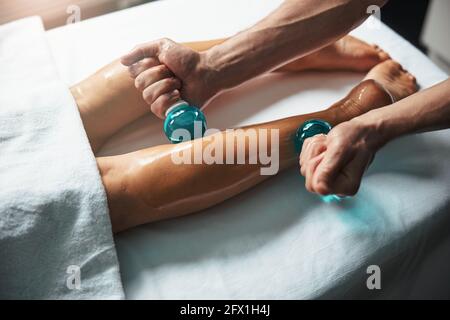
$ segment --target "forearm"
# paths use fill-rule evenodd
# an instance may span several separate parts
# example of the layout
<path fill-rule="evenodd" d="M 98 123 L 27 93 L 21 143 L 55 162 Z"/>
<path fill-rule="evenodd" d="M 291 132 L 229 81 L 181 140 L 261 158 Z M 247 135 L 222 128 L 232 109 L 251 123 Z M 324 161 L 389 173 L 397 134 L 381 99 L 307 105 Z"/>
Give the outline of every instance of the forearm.
<path fill-rule="evenodd" d="M 373 132 L 373 139 L 375 144 L 379 147 L 400 136 L 413 133 L 423 132 L 450 128 L 450 79 L 435 86 L 404 99 L 394 104 L 380 109 L 374 110 L 354 119 L 353 121 L 358 121 Z"/>
<path fill-rule="evenodd" d="M 99 149 L 105 140 L 125 125 L 139 118 L 145 114 L 150 112 L 150 108 L 144 100 L 140 91 L 136 89 L 134 80 L 130 75 L 127 68 L 122 65 L 118 60 L 116 60 L 107 65 L 86 79 L 75 85 L 70 88 L 72 94 L 76 101 L 87 133 L 90 138 L 91 146 L 95 152 Z M 223 43 L 227 39 L 216 39 L 212 40 L 184 43 L 184 45 L 196 51 L 201 52 Z M 297 71 L 308 66 L 306 62 L 302 64 L 297 61 L 293 61 L 292 63 L 281 67 L 278 71 Z"/>
<path fill-rule="evenodd" d="M 70 88 L 72 94 L 76 101 L 86 130 L 91 138 L 91 144 L 95 152 L 103 144 L 105 140 L 117 131 L 123 126 L 139 118 L 145 114 L 150 112 L 150 108 L 143 98 L 141 92 L 136 89 L 133 78 L 130 75 L 127 68 L 122 65 L 120 61 L 116 60 L 107 65 L 86 79 L 75 85 Z M 187 43 L 185 45 L 197 51 L 204 51 L 224 41 L 222 38 L 217 40 L 203 41 Z"/>
<path fill-rule="evenodd" d="M 339 0 L 327 1 L 305 0 L 291 0 L 283 3 L 277 10 L 253 27 L 236 35 L 225 42 L 207 51 L 204 55 L 205 64 L 209 65 L 215 74 L 215 81 L 220 89 L 226 89 L 231 88 L 267 71 L 273 70 L 287 62 L 306 55 L 331 43 L 343 36 L 367 18 L 367 5 L 383 5 L 387 0 Z"/>

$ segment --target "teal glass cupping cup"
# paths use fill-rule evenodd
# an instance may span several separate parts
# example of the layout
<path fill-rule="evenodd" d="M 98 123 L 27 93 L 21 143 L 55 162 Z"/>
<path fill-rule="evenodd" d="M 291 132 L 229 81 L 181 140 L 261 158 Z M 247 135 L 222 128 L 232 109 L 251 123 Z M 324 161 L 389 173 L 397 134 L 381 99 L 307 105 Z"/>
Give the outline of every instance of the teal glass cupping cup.
<path fill-rule="evenodd" d="M 185 101 L 181 100 L 170 107 L 166 113 L 166 118 L 164 122 L 164 131 L 168 139 L 174 144 L 203 137 L 207 128 L 206 118 L 199 108 L 190 105 Z"/>
<path fill-rule="evenodd" d="M 296 133 L 295 138 L 295 145 L 297 153 L 300 154 L 302 149 L 303 144 L 306 139 L 314 136 L 320 134 L 327 134 L 331 131 L 332 127 L 328 122 L 322 120 L 314 119 L 313 120 L 309 120 L 303 123 L 299 128 Z"/>
<path fill-rule="evenodd" d="M 329 123 L 323 120 L 313 119 L 314 120 L 309 120 L 303 123 L 299 128 L 296 133 L 295 138 L 295 145 L 297 153 L 300 154 L 302 149 L 303 144 L 305 140 L 319 134 L 327 134 L 331 131 L 332 127 Z M 332 202 L 339 201 L 345 198 L 337 195 L 328 195 L 326 196 L 321 196 L 321 198 L 324 202 L 328 203 Z"/>

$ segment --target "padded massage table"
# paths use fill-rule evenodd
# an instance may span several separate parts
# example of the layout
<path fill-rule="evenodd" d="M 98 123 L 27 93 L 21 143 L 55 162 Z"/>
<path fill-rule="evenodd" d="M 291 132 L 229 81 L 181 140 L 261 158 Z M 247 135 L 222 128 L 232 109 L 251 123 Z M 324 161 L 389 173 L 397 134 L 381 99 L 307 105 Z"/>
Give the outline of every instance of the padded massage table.
<path fill-rule="evenodd" d="M 126 298 L 133 299 L 261 299 L 414 297 L 419 293 L 434 292 L 424 289 L 432 279 L 429 270 L 439 284 L 445 283 L 445 274 L 436 275 L 436 270 L 442 270 L 442 257 L 448 260 L 450 248 L 446 239 L 450 218 L 450 130 L 401 138 L 387 145 L 379 154 L 367 173 L 359 193 L 354 199 L 327 205 L 305 190 L 303 178 L 298 174 L 298 168 L 293 168 L 232 199 L 203 212 L 186 217 L 139 227 L 116 236 L 115 240 Z M 168 0 L 155 2 L 48 31 L 47 36 L 61 77 L 69 86 L 81 80 L 105 64 L 122 55 L 137 44 L 165 36 L 179 42 L 227 37 L 250 26 L 279 5 L 281 0 L 210 1 L 206 0 Z M 322 109 L 342 98 L 365 75 L 344 72 L 328 73 L 309 73 L 294 75 L 265 75 L 216 98 L 205 110 L 209 127 L 221 129 L 267 121 Z M 384 25 L 371 19 L 352 33 L 370 43 L 377 43 L 416 76 L 421 87 L 426 88 L 448 77 L 416 49 Z M 137 121 L 116 135 L 102 150 L 102 155 L 113 155 L 165 143 L 161 121 L 150 115 Z M 371 265 L 381 266 L 382 290 L 369 291 L 366 287 L 367 269 Z"/>

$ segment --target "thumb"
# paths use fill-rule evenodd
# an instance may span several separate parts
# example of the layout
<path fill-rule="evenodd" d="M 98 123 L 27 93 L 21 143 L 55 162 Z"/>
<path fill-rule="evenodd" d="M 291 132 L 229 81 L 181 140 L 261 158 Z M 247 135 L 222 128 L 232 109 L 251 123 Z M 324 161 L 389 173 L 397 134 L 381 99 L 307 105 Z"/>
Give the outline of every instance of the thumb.
<path fill-rule="evenodd" d="M 121 63 L 125 66 L 130 66 L 139 61 L 145 58 L 152 57 L 157 57 L 159 53 L 159 47 L 158 43 L 154 42 L 151 42 L 137 46 L 127 54 L 121 57 Z"/>

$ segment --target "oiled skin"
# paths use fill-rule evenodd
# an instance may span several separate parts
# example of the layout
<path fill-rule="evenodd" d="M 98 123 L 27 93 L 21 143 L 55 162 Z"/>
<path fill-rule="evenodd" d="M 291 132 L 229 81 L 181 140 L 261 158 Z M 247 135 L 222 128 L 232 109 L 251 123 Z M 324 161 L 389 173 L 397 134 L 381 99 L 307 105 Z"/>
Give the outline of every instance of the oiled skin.
<path fill-rule="evenodd" d="M 268 178 L 260 174 L 260 168 L 265 166 L 261 164 L 211 164 L 176 165 L 172 160 L 172 154 L 182 147 L 189 149 L 195 148 L 196 143 L 204 147 L 211 143 L 211 136 L 177 145 L 162 145 L 119 156 L 96 158 L 107 193 L 111 219 L 114 232 L 119 232 L 138 225 L 188 214 L 210 207 L 246 190 Z M 391 96 L 373 80 L 366 80 L 353 89 L 348 96 L 325 111 L 303 115 L 243 128 L 245 130 L 228 136 L 223 132 L 217 134 L 224 136 L 223 141 L 233 144 L 238 136 L 244 134 L 246 129 L 279 129 L 279 150 L 280 171 L 296 164 L 297 160 L 293 139 L 295 132 L 304 121 L 311 119 L 323 119 L 334 125 L 347 121 L 372 109 L 381 107 L 392 103 Z"/>
<path fill-rule="evenodd" d="M 94 152 L 98 150 L 107 139 L 125 125 L 133 121 L 150 112 L 150 108 L 143 99 L 141 93 L 134 87 L 134 80 L 130 75 L 127 68 L 122 65 L 119 60 L 115 60 L 81 82 L 70 88 L 71 92 L 77 103 Z M 198 51 L 204 51 L 224 41 L 224 39 L 190 43 L 184 44 Z M 106 116 L 108 120 L 99 125 L 94 119 L 105 119 Z M 127 109 L 126 113 L 123 112 L 123 108 Z"/>
<path fill-rule="evenodd" d="M 127 68 L 122 65 L 119 60 L 115 60 L 98 71 L 86 79 L 70 88 L 72 94 L 77 102 L 83 122 L 91 144 L 93 151 L 97 152 L 108 138 L 123 127 L 133 121 L 150 112 L 150 108 L 143 99 L 141 93 L 134 87 L 134 80 L 130 75 Z M 314 53 L 303 58 L 291 62 L 276 70 L 280 72 L 297 72 L 312 69 L 324 69 L 328 70 L 339 69 L 339 65 L 333 65 L 333 61 L 329 61 L 329 59 L 320 59 Z M 185 45 L 199 52 L 207 50 L 225 41 L 226 39 L 215 40 L 185 43 Z M 97 123 L 98 119 L 102 119 L 102 124 Z M 127 113 L 123 112 L 126 107 Z M 345 38 L 352 38 L 349 35 Z"/>
<path fill-rule="evenodd" d="M 107 194 L 113 231 L 118 232 L 142 224 L 192 213 L 210 207 L 244 191 L 270 177 L 259 174 L 262 164 L 229 165 L 217 164 L 175 165 L 172 160 L 172 155 L 181 145 L 162 145 L 119 156 L 96 158 Z M 78 105 L 83 122 L 94 152 L 98 150 L 107 139 L 122 127 L 144 115 L 150 113 L 150 109 L 135 86 L 134 82 L 127 69 L 117 60 L 106 66 L 85 80 L 72 87 L 71 91 Z M 300 125 L 308 119 L 319 118 L 327 121 L 334 125 L 351 119 L 368 111 L 392 103 L 390 96 L 372 80 L 367 80 L 359 85 L 345 98 L 327 110 L 312 114 L 298 116 L 248 127 L 252 129 L 278 129 L 280 142 L 279 158 L 281 171 L 297 163 L 297 156 L 294 149 L 293 136 Z M 317 59 L 314 54 L 292 62 L 276 71 L 300 71 L 308 69 L 319 69 L 324 64 L 324 69 L 331 69 L 329 59 Z M 224 39 L 184 44 L 195 50 L 204 51 L 224 41 Z M 210 137 L 181 144 L 188 149 L 192 149 L 196 144 L 206 146 L 212 141 Z M 217 134 L 224 135 L 224 143 L 235 145 L 235 139 L 246 134 L 245 130 L 227 137 L 223 132 Z"/>

